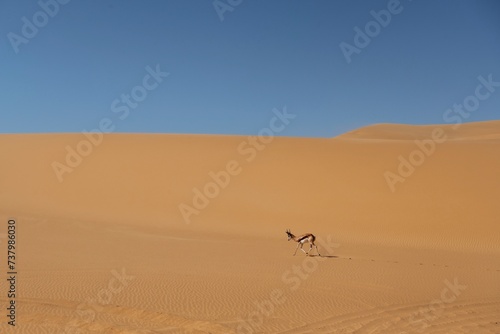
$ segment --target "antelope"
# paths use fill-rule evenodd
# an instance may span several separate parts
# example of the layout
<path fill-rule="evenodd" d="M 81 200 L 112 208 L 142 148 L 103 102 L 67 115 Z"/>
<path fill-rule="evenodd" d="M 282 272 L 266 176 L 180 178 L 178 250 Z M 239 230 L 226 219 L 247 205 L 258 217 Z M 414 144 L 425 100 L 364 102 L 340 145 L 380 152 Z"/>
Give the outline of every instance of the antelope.
<path fill-rule="evenodd" d="M 311 251 L 313 246 L 315 247 L 319 257 L 320 255 L 317 245 L 314 243 L 316 238 L 313 234 L 309 233 L 296 237 L 289 229 L 288 230 L 287 228 L 286 233 L 288 237 L 288 241 L 293 240 L 297 242 L 297 246 L 293 255 L 294 257 L 299 247 L 308 257 L 309 252 Z M 304 251 L 303 246 L 304 242 L 309 242 L 310 247 L 308 252 Z"/>

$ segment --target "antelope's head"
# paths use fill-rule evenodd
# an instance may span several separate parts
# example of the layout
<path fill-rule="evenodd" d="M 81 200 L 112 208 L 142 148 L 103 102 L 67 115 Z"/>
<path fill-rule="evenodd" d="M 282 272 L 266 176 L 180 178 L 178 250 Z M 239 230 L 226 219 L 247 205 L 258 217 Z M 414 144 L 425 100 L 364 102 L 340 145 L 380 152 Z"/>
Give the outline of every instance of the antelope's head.
<path fill-rule="evenodd" d="M 287 229 L 286 232 L 288 239 L 289 242 L 293 237 L 293 235 L 289 229 Z"/>

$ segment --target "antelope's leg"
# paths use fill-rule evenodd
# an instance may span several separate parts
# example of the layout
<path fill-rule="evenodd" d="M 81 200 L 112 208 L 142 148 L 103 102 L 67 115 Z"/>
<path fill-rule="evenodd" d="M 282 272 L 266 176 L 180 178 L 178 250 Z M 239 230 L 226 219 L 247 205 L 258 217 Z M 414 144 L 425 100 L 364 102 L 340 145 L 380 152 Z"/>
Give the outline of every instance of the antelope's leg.
<path fill-rule="evenodd" d="M 318 246 L 315 244 L 314 245 L 319 256 L 321 256 L 319 252 Z"/>
<path fill-rule="evenodd" d="M 310 243 L 310 247 L 307 253 L 306 252 L 306 256 L 309 252 L 311 252 L 313 245 L 314 244 Z"/>
<path fill-rule="evenodd" d="M 298 243 L 294 253 L 293 255 L 295 256 L 298 249 L 301 244 L 299 243 Z"/>
<path fill-rule="evenodd" d="M 307 256 L 308 253 L 303 249 L 303 245 L 301 242 L 300 244 L 300 248 Z"/>

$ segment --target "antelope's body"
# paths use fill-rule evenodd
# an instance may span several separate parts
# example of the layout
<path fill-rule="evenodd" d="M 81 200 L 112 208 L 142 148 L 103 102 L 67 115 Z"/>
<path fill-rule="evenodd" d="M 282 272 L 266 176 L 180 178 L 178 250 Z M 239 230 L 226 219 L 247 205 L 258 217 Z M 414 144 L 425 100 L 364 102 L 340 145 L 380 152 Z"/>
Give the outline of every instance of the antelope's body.
<path fill-rule="evenodd" d="M 316 238 L 313 234 L 309 233 L 308 233 L 298 236 L 293 235 L 290 230 L 286 230 L 286 233 L 288 237 L 288 241 L 293 240 L 297 242 L 297 246 L 293 255 L 295 256 L 297 251 L 299 247 L 307 256 L 312 249 L 313 245 L 314 246 L 319 256 L 321 256 L 318 249 L 317 245 L 314 243 Z M 308 251 L 307 252 L 302 248 L 304 244 L 304 243 L 309 242 L 310 247 Z"/>

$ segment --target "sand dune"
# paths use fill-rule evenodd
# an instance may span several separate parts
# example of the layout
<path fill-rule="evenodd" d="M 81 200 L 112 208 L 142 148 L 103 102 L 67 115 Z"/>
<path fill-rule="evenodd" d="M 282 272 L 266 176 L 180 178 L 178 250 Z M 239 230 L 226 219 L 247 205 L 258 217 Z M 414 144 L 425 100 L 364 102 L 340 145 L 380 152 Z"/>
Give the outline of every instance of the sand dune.
<path fill-rule="evenodd" d="M 19 249 L 18 326 L 14 329 L 2 323 L 2 331 L 32 333 L 148 333 L 500 333 L 500 228 L 498 223 L 500 190 L 500 121 L 461 124 L 418 126 L 383 124 L 362 128 L 335 138 L 252 138 L 243 136 L 168 135 L 154 134 L 60 134 L 0 135 L 0 219 L 15 218 L 18 223 Z M 286 242 L 285 228 L 297 233 L 314 232 L 325 257 L 291 256 L 296 245 Z M 0 247 L 5 247 L 6 226 L 2 223 Z M 0 293 L 0 301 L 6 306 L 6 294 Z"/>
<path fill-rule="evenodd" d="M 500 134 L 498 130 L 500 126 L 500 121 L 486 121 L 484 122 L 479 122 L 448 125 L 439 125 L 441 124 L 420 126 L 395 124 L 377 124 L 354 130 L 338 137 L 338 138 L 349 139 L 386 140 L 404 140 L 427 139 L 432 137 L 432 131 L 438 127 L 446 131 L 447 140 L 469 140 L 500 139 Z"/>

